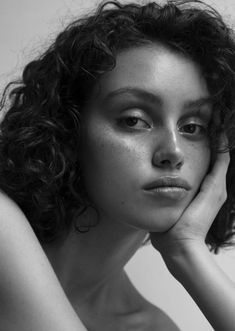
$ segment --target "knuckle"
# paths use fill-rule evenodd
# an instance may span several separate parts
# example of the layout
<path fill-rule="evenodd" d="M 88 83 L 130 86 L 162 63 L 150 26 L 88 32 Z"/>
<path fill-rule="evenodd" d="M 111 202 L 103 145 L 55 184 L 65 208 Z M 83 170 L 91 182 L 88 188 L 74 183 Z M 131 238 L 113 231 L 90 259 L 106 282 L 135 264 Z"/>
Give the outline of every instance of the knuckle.
<path fill-rule="evenodd" d="M 224 194 L 223 199 L 224 197 L 224 201 L 226 201 L 228 197 L 227 191 L 225 191 Z"/>
<path fill-rule="evenodd" d="M 218 201 L 221 205 L 222 204 L 227 200 L 227 194 L 226 190 L 222 190 L 224 191 L 218 194 Z"/>

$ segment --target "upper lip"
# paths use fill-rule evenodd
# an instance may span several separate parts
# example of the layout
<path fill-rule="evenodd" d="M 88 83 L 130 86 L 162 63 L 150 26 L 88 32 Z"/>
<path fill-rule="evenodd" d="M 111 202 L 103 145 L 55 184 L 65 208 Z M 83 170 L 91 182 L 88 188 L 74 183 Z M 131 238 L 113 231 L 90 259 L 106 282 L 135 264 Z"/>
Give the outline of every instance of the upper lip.
<path fill-rule="evenodd" d="M 176 187 L 183 188 L 186 190 L 190 190 L 191 187 L 190 186 L 187 181 L 179 177 L 175 176 L 163 176 L 165 177 L 161 177 L 155 180 L 144 187 L 145 190 L 150 190 L 155 188 L 164 187 Z"/>

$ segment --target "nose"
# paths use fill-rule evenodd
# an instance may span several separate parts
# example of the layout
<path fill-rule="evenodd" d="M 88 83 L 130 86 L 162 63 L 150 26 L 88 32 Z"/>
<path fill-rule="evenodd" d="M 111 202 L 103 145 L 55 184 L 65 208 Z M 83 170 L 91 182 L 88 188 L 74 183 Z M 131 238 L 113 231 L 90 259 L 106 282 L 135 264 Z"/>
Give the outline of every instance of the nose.
<path fill-rule="evenodd" d="M 177 134 L 178 133 L 171 130 L 166 130 L 168 131 L 161 135 L 161 141 L 158 140 L 156 144 L 157 145 L 154 152 L 152 160 L 153 165 L 157 167 L 163 168 L 176 169 L 180 169 L 184 163 L 184 154 L 182 148 L 182 146 L 180 146 L 180 139 Z"/>

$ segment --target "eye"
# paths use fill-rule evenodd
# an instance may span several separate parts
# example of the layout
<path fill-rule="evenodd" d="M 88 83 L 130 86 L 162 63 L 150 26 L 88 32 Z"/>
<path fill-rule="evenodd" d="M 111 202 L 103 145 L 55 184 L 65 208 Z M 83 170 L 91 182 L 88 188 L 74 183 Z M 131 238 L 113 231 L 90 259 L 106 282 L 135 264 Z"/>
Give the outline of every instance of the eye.
<path fill-rule="evenodd" d="M 187 124 L 181 127 L 181 132 L 192 135 L 196 135 L 198 134 L 200 135 L 205 133 L 207 128 L 207 127 L 204 126 L 199 124 L 191 123 L 189 124 Z"/>
<path fill-rule="evenodd" d="M 128 117 L 122 118 L 119 120 L 120 124 L 121 124 L 130 128 L 141 129 L 146 128 L 150 128 L 150 125 L 144 120 L 138 117 L 134 116 L 130 116 Z"/>

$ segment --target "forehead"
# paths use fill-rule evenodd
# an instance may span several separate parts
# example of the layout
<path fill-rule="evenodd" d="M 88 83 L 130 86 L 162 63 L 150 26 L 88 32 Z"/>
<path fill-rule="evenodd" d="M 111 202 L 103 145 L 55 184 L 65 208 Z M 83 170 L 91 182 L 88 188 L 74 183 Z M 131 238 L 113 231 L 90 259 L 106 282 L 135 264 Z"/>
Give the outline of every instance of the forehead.
<path fill-rule="evenodd" d="M 155 45 L 146 45 L 128 49 L 121 52 L 117 55 L 115 68 L 111 71 L 104 74 L 99 81 L 99 95 L 102 99 L 115 91 L 127 88 L 135 88 L 147 91 L 164 98 L 186 96 L 189 100 L 207 97 L 209 94 L 205 80 L 198 65 L 186 56 L 173 51 L 162 45 L 157 44 Z"/>

